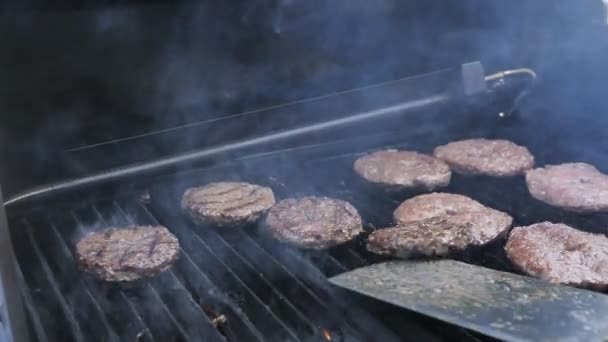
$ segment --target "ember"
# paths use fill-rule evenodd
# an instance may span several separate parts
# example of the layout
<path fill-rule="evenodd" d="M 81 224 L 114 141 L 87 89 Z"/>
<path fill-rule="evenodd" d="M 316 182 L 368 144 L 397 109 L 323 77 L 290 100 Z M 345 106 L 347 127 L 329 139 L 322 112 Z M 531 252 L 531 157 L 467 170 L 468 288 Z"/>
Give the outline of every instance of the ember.
<path fill-rule="evenodd" d="M 218 328 L 218 326 L 222 324 L 227 323 L 228 319 L 227 318 L 224 314 L 220 314 L 215 311 L 212 307 L 206 304 L 202 303 L 199 302 L 199 304 L 204 313 L 210 318 L 212 325 Z"/>
<path fill-rule="evenodd" d="M 225 315 L 221 315 L 212 319 L 212 324 L 217 327 L 218 325 L 223 324 L 227 322 L 227 319 Z"/>

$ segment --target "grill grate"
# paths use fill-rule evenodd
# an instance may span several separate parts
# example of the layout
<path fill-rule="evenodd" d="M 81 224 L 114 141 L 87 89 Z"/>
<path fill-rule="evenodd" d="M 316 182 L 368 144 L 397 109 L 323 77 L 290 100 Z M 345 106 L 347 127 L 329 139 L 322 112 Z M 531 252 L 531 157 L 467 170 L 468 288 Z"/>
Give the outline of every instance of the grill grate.
<path fill-rule="evenodd" d="M 123 202 L 101 203 L 63 215 L 24 217 L 12 220 L 17 254 L 31 298 L 30 315 L 41 324 L 34 324 L 37 340 L 88 341 L 181 341 L 201 339 L 206 341 L 237 340 L 281 340 L 300 341 L 337 339 L 346 341 L 373 340 L 380 337 L 396 341 L 396 335 L 363 311 L 348 307 L 324 281 L 326 274 L 334 274 L 365 263 L 364 257 L 349 249 L 330 255 L 307 255 L 259 238 L 254 231 L 240 230 L 222 232 L 209 229 L 195 229 L 176 213 L 167 214 L 159 222 L 150 209 L 136 201 L 123 200 Z M 182 248 L 181 257 L 173 269 L 139 286 L 127 288 L 101 283 L 77 270 L 72 251 L 79 237 L 88 232 L 114 225 L 134 223 L 168 225 L 180 239 Z M 341 252 L 353 259 L 343 263 L 339 261 Z"/>
<path fill-rule="evenodd" d="M 184 188 L 221 179 L 243 180 L 272 186 L 278 198 L 315 194 L 345 199 L 357 207 L 365 221 L 367 231 L 389 224 L 393 210 L 402 200 L 415 194 L 387 194 L 361 184 L 350 168 L 357 154 L 346 154 L 337 156 L 298 163 L 278 161 L 270 163 L 239 165 L 233 169 L 219 168 L 193 172 L 176 182 L 169 180 L 158 181 L 145 190 L 151 194 L 151 203 L 140 201 L 136 193 L 110 200 L 100 199 L 91 205 L 76 205 L 68 210 L 17 214 L 10 219 L 15 249 L 23 279 L 28 288 L 23 289 L 27 312 L 38 341 L 181 341 L 194 340 L 217 341 L 351 341 L 400 340 L 399 335 L 419 340 L 440 340 L 439 336 L 426 332 L 429 324 L 436 330 L 451 329 L 448 337 L 469 341 L 479 340 L 462 330 L 447 326 L 441 329 L 417 316 L 369 302 L 331 287 L 325 277 L 386 259 L 368 253 L 364 248 L 365 234 L 352 242 L 325 252 L 298 251 L 270 240 L 254 227 L 221 230 L 210 227 L 195 227 L 180 211 L 179 198 Z M 128 287 L 99 282 L 78 270 L 72 253 L 75 244 L 83 234 L 110 226 L 130 224 L 164 224 L 178 236 L 182 249 L 180 258 L 171 270 L 145 282 Z M 587 230 L 604 232 L 608 215 L 583 216 L 567 214 L 534 201 L 528 195 L 522 179 L 496 180 L 455 176 L 447 191 L 468 195 L 488 205 L 515 215 L 515 225 L 547 220 L 562 221 Z M 498 245 L 491 253 L 472 253 L 469 261 L 500 269 L 510 269 Z"/>
<path fill-rule="evenodd" d="M 324 282 L 325 276 L 301 256 L 286 248 L 279 251 L 276 247 L 257 241 L 256 237 L 239 230 L 224 232 L 220 232 L 210 229 L 194 229 L 180 217 L 162 216 L 169 222 L 158 222 L 146 207 L 139 206 L 139 211 L 131 211 L 137 218 L 137 222 L 168 224 L 172 222 L 171 226 L 184 227 L 184 229 L 176 228 L 175 232 L 181 241 L 188 240 L 185 244 L 194 250 L 204 250 L 197 262 L 209 264 L 209 260 L 216 260 L 226 271 L 215 273 L 215 267 L 210 267 L 210 272 L 217 281 L 232 289 L 243 288 L 233 298 L 254 322 L 255 326 L 263 332 L 264 336 L 279 340 L 285 339 L 306 340 L 313 338 L 320 338 L 323 330 L 335 326 L 340 326 L 340 333 L 348 336 L 355 340 L 368 340 L 383 333 L 378 325 L 378 330 L 368 331 L 367 337 L 353 328 L 358 323 L 350 321 L 350 317 L 345 318 L 330 308 L 339 306 L 331 294 L 332 290 Z M 262 317 L 259 313 L 259 308 L 250 302 L 273 308 L 269 313 L 272 317 Z M 305 270 L 304 278 L 308 280 L 306 285 L 288 269 Z M 277 260 L 277 252 L 282 256 L 281 260 L 295 260 L 286 266 L 281 265 Z M 289 336 L 277 336 L 275 325 L 282 327 Z M 346 270 L 333 258 L 333 262 L 340 271 Z M 227 278 L 236 278 L 236 283 L 230 283 Z M 278 324 L 270 325 L 268 319 L 275 320 Z M 368 321 L 366 324 L 375 325 Z"/>

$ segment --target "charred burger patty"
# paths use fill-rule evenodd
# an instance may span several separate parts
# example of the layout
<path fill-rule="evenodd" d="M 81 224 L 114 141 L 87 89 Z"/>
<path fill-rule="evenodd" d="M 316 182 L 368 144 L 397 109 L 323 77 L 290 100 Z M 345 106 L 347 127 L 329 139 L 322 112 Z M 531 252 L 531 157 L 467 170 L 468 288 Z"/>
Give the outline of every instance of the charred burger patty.
<path fill-rule="evenodd" d="M 509 215 L 485 206 L 465 196 L 445 193 L 434 193 L 417 196 L 407 200 L 400 205 L 394 213 L 395 227 L 376 230 L 369 237 L 367 247 L 371 252 L 405 258 L 418 255 L 431 256 L 446 256 L 454 252 L 461 252 L 471 247 L 484 245 L 504 236 L 512 224 L 512 219 Z"/>
<path fill-rule="evenodd" d="M 167 228 L 160 226 L 127 226 L 107 229 L 103 231 L 92 233 L 81 239 L 76 246 L 76 254 L 78 262 L 82 269 L 94 275 L 102 280 L 113 282 L 129 282 L 154 275 L 170 268 L 178 257 L 180 248 L 178 240 Z"/>
<path fill-rule="evenodd" d="M 347 242 L 362 232 L 362 221 L 356 209 L 349 203 L 341 200 L 324 197 L 306 197 L 297 199 L 287 199 L 279 202 L 271 208 L 266 218 L 265 225 L 270 235 L 279 240 L 298 247 L 316 249 L 324 249 Z"/>
<path fill-rule="evenodd" d="M 257 221 L 266 212 L 275 204 L 275 198 L 272 189 L 258 185 L 241 182 L 218 182 L 199 187 L 187 189 L 182 198 L 182 208 L 191 218 L 196 224 L 212 224 L 222 226 L 236 226 Z"/>

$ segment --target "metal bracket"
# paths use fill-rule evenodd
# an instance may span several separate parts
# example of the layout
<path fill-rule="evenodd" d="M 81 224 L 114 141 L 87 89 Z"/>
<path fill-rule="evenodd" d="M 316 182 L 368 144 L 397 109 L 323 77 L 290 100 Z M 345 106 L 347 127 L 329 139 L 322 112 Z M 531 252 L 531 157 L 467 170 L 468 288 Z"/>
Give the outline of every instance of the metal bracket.
<path fill-rule="evenodd" d="M 477 62 L 466 63 L 461 66 L 461 70 L 463 82 L 463 86 L 464 94 L 468 96 L 477 94 L 486 91 L 486 87 L 485 72 L 482 64 L 478 60 Z"/>

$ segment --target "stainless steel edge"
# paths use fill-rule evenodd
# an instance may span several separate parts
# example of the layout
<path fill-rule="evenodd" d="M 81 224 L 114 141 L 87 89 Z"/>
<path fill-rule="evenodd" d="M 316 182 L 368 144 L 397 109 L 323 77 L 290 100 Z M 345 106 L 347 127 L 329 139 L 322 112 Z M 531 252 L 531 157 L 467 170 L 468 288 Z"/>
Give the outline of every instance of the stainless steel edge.
<path fill-rule="evenodd" d="M 29 341 L 29 335 L 20 288 L 19 282 L 17 277 L 16 262 L 4 206 L 0 210 L 0 290 L 4 298 L 0 298 L 0 316 L 3 327 L 9 341 L 18 342 L 25 342 Z M 0 188 L 0 202 L 3 198 Z"/>

